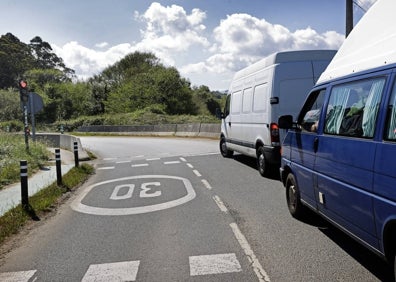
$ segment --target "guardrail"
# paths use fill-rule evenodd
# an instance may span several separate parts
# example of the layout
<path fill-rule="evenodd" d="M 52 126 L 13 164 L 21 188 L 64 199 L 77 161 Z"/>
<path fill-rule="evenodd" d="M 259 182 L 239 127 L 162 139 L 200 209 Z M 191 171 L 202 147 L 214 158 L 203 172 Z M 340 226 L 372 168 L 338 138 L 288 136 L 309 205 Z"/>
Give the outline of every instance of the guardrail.
<path fill-rule="evenodd" d="M 190 123 L 188 124 L 174 124 L 152 125 L 127 125 L 123 126 L 101 125 L 82 126 L 77 129 L 78 132 L 109 133 L 126 134 L 130 135 L 147 136 L 180 136 L 203 137 L 218 138 L 220 134 L 220 124 L 202 123 Z"/>

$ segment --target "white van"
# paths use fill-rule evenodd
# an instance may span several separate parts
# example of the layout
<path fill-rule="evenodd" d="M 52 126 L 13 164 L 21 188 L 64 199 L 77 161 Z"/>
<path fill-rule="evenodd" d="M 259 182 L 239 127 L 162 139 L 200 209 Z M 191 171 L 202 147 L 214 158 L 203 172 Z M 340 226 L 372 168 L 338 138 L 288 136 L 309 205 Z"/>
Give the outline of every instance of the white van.
<path fill-rule="evenodd" d="M 312 88 L 337 51 L 332 50 L 306 50 L 304 51 L 292 51 L 275 53 L 240 71 L 235 74 L 228 93 L 224 110 L 220 116 L 222 120 L 220 142 L 220 152 L 225 157 L 231 157 L 234 151 L 256 158 L 259 172 L 262 176 L 267 176 L 271 170 L 271 166 L 278 171 L 280 164 L 280 141 L 284 132 L 279 131 L 277 123 L 278 117 L 287 113 L 296 115 L 306 97 L 307 92 Z"/>

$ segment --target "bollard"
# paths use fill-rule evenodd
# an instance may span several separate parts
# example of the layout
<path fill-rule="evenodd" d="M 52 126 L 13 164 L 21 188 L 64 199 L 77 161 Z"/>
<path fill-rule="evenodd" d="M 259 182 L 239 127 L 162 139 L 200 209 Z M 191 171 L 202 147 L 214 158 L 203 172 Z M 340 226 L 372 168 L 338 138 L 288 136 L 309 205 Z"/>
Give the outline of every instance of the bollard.
<path fill-rule="evenodd" d="M 57 181 L 57 185 L 59 186 L 62 185 L 62 181 L 61 164 L 61 158 L 60 149 L 55 149 L 56 168 Z"/>
<path fill-rule="evenodd" d="M 22 207 L 24 210 L 28 210 L 29 209 L 28 194 L 28 170 L 27 161 L 25 160 L 21 160 L 20 163 L 20 170 L 21 190 L 21 199 Z"/>
<path fill-rule="evenodd" d="M 78 167 L 79 165 L 78 149 L 78 142 L 74 142 L 74 153 L 75 163 L 75 167 Z"/>

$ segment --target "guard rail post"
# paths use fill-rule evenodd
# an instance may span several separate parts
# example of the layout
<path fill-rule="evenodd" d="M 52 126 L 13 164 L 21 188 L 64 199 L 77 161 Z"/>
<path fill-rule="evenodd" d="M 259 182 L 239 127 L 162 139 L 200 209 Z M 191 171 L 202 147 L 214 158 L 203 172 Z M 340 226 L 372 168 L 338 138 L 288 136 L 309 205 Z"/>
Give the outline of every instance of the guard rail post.
<path fill-rule="evenodd" d="M 20 163 L 20 170 L 21 190 L 21 201 L 22 207 L 24 210 L 28 210 L 29 209 L 28 194 L 28 165 L 26 160 L 21 160 Z"/>
<path fill-rule="evenodd" d="M 59 186 L 62 185 L 62 181 L 61 164 L 61 158 L 60 149 L 55 149 L 56 168 L 57 181 L 57 185 Z"/>
<path fill-rule="evenodd" d="M 78 149 L 78 142 L 75 141 L 74 144 L 74 155 L 75 163 L 75 167 L 78 167 L 79 166 L 79 162 Z"/>

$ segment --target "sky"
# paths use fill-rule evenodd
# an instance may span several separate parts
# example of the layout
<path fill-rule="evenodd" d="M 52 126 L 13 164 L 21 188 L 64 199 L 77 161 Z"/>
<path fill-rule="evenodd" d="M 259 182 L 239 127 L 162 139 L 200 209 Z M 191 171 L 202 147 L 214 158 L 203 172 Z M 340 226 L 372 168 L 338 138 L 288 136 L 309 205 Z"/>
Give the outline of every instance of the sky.
<path fill-rule="evenodd" d="M 319 49 L 338 49 L 345 38 L 345 0 L 175 0 L 171 1 L 121 0 L 0 0 L 0 36 L 10 32 L 26 44 L 36 36 L 49 43 L 57 55 L 62 58 L 67 67 L 74 69 L 78 78 L 83 80 L 98 74 L 104 69 L 118 61 L 130 53 L 137 51 L 154 53 L 164 65 L 177 68 L 181 75 L 190 81 L 193 86 L 207 85 L 211 90 L 227 90 L 235 72 L 275 52 L 290 50 Z M 354 0 L 354 23 L 358 21 L 376 0 Z"/>

